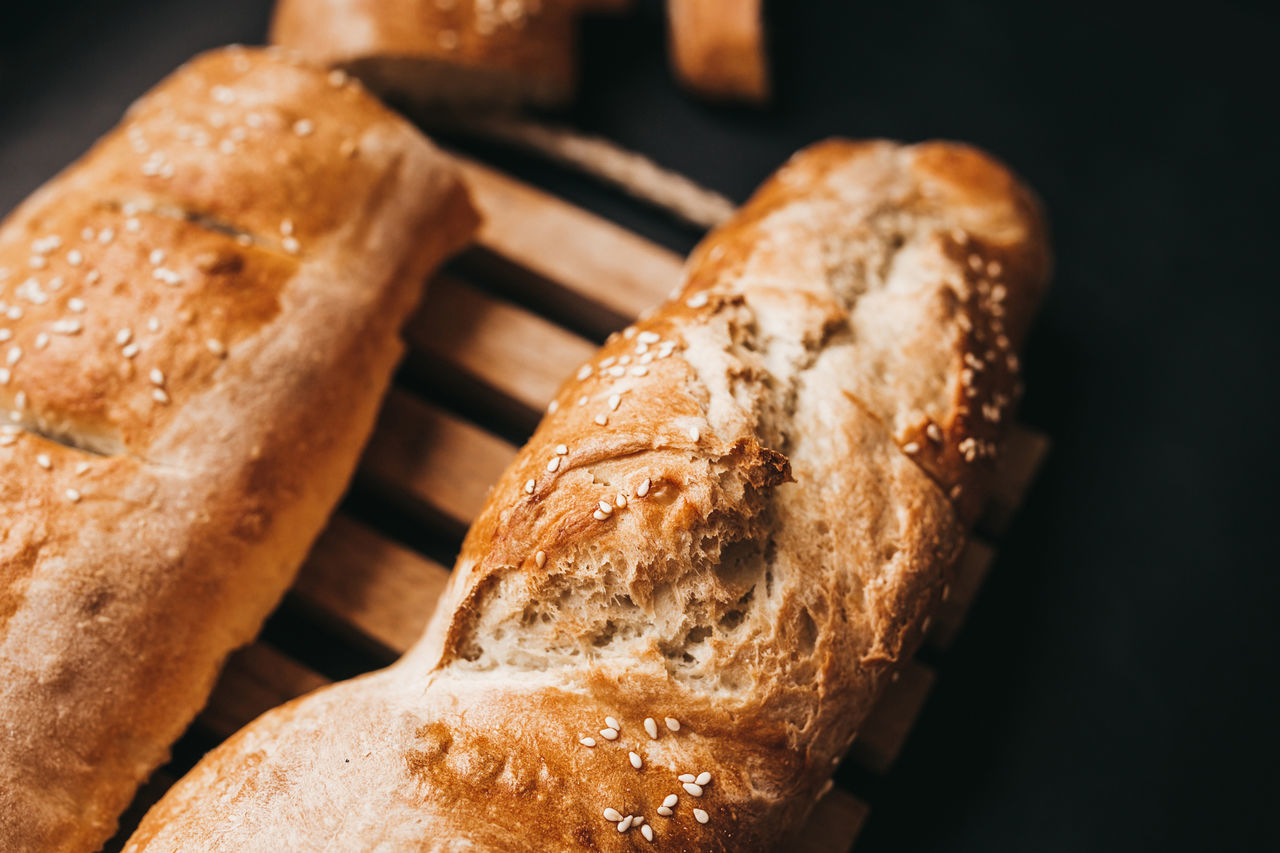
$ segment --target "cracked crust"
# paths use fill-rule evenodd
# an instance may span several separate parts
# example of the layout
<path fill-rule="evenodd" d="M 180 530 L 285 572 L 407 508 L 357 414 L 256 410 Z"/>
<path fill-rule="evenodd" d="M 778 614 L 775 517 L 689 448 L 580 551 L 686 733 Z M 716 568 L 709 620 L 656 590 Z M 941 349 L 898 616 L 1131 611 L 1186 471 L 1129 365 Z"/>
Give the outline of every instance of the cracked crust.
<path fill-rule="evenodd" d="M 991 452 L 964 454 L 970 439 L 996 447 L 1016 382 L 1008 358 L 985 358 L 988 342 L 1007 355 L 1021 339 L 1047 273 L 1046 239 L 1035 203 L 1005 169 L 972 148 L 937 143 L 914 146 L 834 141 L 801 152 L 693 254 L 684 287 L 651 315 L 611 339 L 560 391 L 539 428 L 495 487 L 465 542 L 451 581 L 422 640 L 391 669 L 323 690 L 269 713 L 209 755 L 150 812 L 127 849 L 633 850 L 651 848 L 673 850 L 770 850 L 799 828 L 891 673 L 917 646 L 983 494 Z M 979 432 L 966 411 L 983 404 L 1000 408 Z M 981 351 L 981 371 L 965 358 Z M 923 435 L 936 446 L 909 447 Z"/>
<path fill-rule="evenodd" d="M 418 134 L 360 88 L 261 51 L 229 48 L 193 60 L 137 103 L 123 124 L 16 210 L 0 228 L 0 547 L 0 846 L 7 851 L 96 850 L 113 832 L 117 816 L 203 704 L 226 653 L 249 640 L 281 596 L 348 480 L 401 350 L 396 331 L 415 303 L 427 272 L 468 237 L 476 219 L 450 164 Z"/>

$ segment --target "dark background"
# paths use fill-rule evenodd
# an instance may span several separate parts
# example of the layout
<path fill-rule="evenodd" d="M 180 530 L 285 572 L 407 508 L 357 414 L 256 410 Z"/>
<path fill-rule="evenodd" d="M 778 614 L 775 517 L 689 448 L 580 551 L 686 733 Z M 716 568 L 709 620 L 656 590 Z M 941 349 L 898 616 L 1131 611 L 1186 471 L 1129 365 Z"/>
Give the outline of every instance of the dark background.
<path fill-rule="evenodd" d="M 660 5 L 652 0 L 628 21 L 592 21 L 586 28 L 583 92 L 565 121 L 612 138 L 739 200 L 796 148 L 826 135 L 958 138 L 982 145 L 1012 164 L 1043 195 L 1054 226 L 1057 277 L 1030 348 L 1024 418 L 1053 435 L 1055 448 L 1013 529 L 899 764 L 885 779 L 853 778 L 875 809 L 857 850 L 1050 851 L 1274 849 L 1279 801 L 1276 673 L 1278 581 L 1274 528 L 1277 271 L 1275 135 L 1277 15 L 1260 5 L 1135 6 L 1025 2 L 775 2 L 771 8 L 778 105 L 766 112 L 709 107 L 683 97 L 666 73 Z M 0 211 L 9 209 L 111 127 L 127 103 L 198 49 L 233 41 L 260 42 L 265 32 L 269 0 L 51 0 L 40 4 L 0 0 Z M 571 175 L 508 156 L 504 164 L 675 248 L 688 249 L 696 235 Z"/>

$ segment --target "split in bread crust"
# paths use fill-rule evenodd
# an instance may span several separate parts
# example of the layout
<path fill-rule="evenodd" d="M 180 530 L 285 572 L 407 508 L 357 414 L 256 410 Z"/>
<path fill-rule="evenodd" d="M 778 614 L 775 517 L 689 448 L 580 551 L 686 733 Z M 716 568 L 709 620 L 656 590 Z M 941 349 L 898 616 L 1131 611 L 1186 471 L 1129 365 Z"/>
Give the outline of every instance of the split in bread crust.
<path fill-rule="evenodd" d="M 7 851 L 92 850 L 111 836 L 118 815 L 204 703 L 226 654 L 251 639 L 287 587 L 348 481 L 402 348 L 397 335 L 430 270 L 468 239 L 477 221 L 450 161 L 344 74 L 304 67 L 264 50 L 226 49 L 193 60 L 133 106 L 124 122 L 74 165 L 34 194 L 0 226 L 0 619 L 0 847 Z"/>
<path fill-rule="evenodd" d="M 1016 351 L 1047 278 L 1048 243 L 1036 202 L 1005 168 L 965 145 L 831 141 L 801 152 L 693 253 L 684 284 L 672 299 L 609 341 L 560 391 L 533 437 L 501 478 L 469 533 L 447 589 L 422 640 L 394 667 L 316 692 L 268 713 L 212 752 L 152 809 L 127 847 L 128 851 L 369 849 L 455 851 L 656 849 L 734 851 L 770 849 L 799 828 L 895 667 L 913 654 L 982 498 L 1016 389 Z"/>

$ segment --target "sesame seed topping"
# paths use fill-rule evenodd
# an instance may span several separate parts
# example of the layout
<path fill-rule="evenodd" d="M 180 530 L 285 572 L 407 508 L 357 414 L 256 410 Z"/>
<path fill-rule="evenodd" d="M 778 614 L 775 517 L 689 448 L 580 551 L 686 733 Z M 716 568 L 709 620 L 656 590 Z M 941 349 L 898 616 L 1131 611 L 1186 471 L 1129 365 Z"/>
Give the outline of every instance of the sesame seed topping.
<path fill-rule="evenodd" d="M 588 402 L 588 397 L 585 395 L 583 395 L 578 398 L 577 403 L 578 407 L 585 407 Z"/>
<path fill-rule="evenodd" d="M 165 382 L 165 375 L 159 368 L 152 368 L 149 372 L 148 376 L 150 381 L 155 385 L 159 386 L 163 386 Z"/>
<path fill-rule="evenodd" d="M 636 492 L 637 497 L 644 498 L 648 493 L 651 486 L 651 479 L 646 478 L 637 489 Z M 669 728 L 672 722 L 671 718 L 667 718 Z M 678 729 L 678 722 L 675 728 L 671 729 L 674 731 Z"/>
<path fill-rule="evenodd" d="M 696 779 L 696 775 L 689 773 L 684 773 L 686 774 L 681 774 L 677 777 L 680 782 L 685 783 L 694 783 Z"/>
<path fill-rule="evenodd" d="M 69 488 L 65 491 L 65 495 L 68 500 L 73 503 L 77 503 L 81 500 L 82 496 L 81 492 L 74 488 Z"/>
<path fill-rule="evenodd" d="M 600 730 L 599 734 L 607 740 L 616 740 L 620 734 L 615 728 L 607 728 Z"/>
<path fill-rule="evenodd" d="M 158 266 L 164 262 L 166 255 L 164 251 L 160 249 L 155 249 L 150 252 L 149 261 L 153 266 Z"/>
<path fill-rule="evenodd" d="M 35 348 L 38 350 L 43 350 L 48 346 L 50 339 L 48 334 L 44 332 L 37 333 L 35 340 Z"/>
<path fill-rule="evenodd" d="M 152 397 L 155 402 L 164 405 L 168 404 L 170 401 L 169 395 L 161 388 L 154 388 L 152 392 Z"/>
<path fill-rule="evenodd" d="M 524 492 L 531 495 L 534 491 L 536 486 L 535 480 L 531 478 L 526 481 L 524 485 Z"/>
<path fill-rule="evenodd" d="M 671 808 L 664 805 L 657 808 L 657 813 L 661 816 L 668 817 L 672 815 L 673 811 Z"/>
<path fill-rule="evenodd" d="M 68 300 L 67 305 L 68 309 L 76 313 L 83 313 L 87 307 L 86 303 L 82 299 L 74 297 Z"/>
<path fill-rule="evenodd" d="M 695 309 L 702 308 L 708 304 L 709 298 L 705 292 L 700 292 L 686 301 L 687 308 Z"/>
<path fill-rule="evenodd" d="M 650 717 L 644 720 L 643 724 L 646 731 L 651 739 L 657 739 L 659 730 L 656 721 Z"/>
<path fill-rule="evenodd" d="M 697 427 L 693 427 L 688 430 L 688 435 L 691 441 L 698 442 L 700 438 L 700 431 Z"/>
<path fill-rule="evenodd" d="M 619 378 L 625 375 L 626 371 L 626 368 L 620 365 L 616 365 L 608 369 L 608 374 L 614 378 Z"/>
<path fill-rule="evenodd" d="M 982 258 L 976 254 L 971 254 L 968 258 L 968 263 L 971 269 L 976 272 L 980 272 L 984 266 Z"/>
<path fill-rule="evenodd" d="M 607 425 L 608 421 L 607 415 L 603 414 L 597 414 L 592 420 L 598 425 L 603 426 Z"/>
<path fill-rule="evenodd" d="M 665 724 L 670 731 L 674 732 L 678 732 L 681 727 L 679 721 L 671 717 L 665 717 L 664 720 Z"/>
<path fill-rule="evenodd" d="M 300 251 L 300 246 L 299 242 L 296 238 L 289 236 L 283 238 L 281 245 L 286 252 L 290 254 L 298 254 Z"/>
<path fill-rule="evenodd" d="M 548 405 L 546 410 L 548 414 L 554 414 L 558 410 L 559 406 L 558 400 L 553 399 Z"/>
<path fill-rule="evenodd" d="M 0 342 L 6 342 L 12 339 L 12 330 L 5 328 L 0 330 Z"/>
<path fill-rule="evenodd" d="M 640 832 L 647 841 L 654 841 L 654 830 L 647 824 L 645 824 L 640 827 Z"/>
<path fill-rule="evenodd" d="M 597 741 L 593 738 L 589 737 L 585 737 L 580 739 L 580 743 L 585 746 L 589 748 L 595 748 Z"/>
<path fill-rule="evenodd" d="M 936 423 L 930 422 L 926 427 L 925 432 L 929 439 L 935 442 L 941 442 L 943 439 L 942 431 Z"/>
<path fill-rule="evenodd" d="M 298 119 L 293 125 L 293 132 L 300 137 L 306 137 L 313 133 L 315 128 L 314 122 L 308 119 Z"/>
<path fill-rule="evenodd" d="M 631 750 L 628 757 L 632 767 L 638 770 L 643 767 L 643 760 L 638 754 Z"/>
<path fill-rule="evenodd" d="M 621 821 L 623 817 L 616 809 L 609 807 L 604 810 L 603 815 L 605 819 L 614 822 Z"/>
<path fill-rule="evenodd" d="M 618 720 L 617 720 L 611 716 L 607 716 L 605 720 L 607 726 L 612 729 L 616 730 L 620 730 L 621 726 Z"/>
<path fill-rule="evenodd" d="M 52 467 L 52 463 L 50 457 L 46 454 L 38 454 L 36 460 L 38 466 L 46 470 L 50 470 Z"/>
<path fill-rule="evenodd" d="M 226 346 L 221 340 L 212 338 L 206 341 L 206 347 L 211 354 L 218 357 L 224 357 L 227 353 Z"/>
<path fill-rule="evenodd" d="M 6 433 L 4 434 L 0 434 L 0 446 L 9 446 L 15 444 L 17 440 L 16 435 Z"/>
<path fill-rule="evenodd" d="M 648 371 L 647 367 L 641 366 L 633 366 L 630 371 L 632 375 L 639 377 L 643 377 L 647 375 Z"/>
<path fill-rule="evenodd" d="M 618 832 L 622 833 L 627 831 L 631 827 L 633 820 L 633 816 L 626 816 L 617 826 Z"/>
<path fill-rule="evenodd" d="M 82 475 L 90 470 L 91 466 L 90 463 L 82 461 L 82 462 L 77 463 L 73 470 L 76 475 Z"/>
<path fill-rule="evenodd" d="M 695 819 L 701 824 L 706 824 L 709 820 L 709 816 L 707 812 L 701 809 L 695 808 L 693 812 Z"/>
<path fill-rule="evenodd" d="M 914 454 L 919 452 L 920 448 L 919 444 L 916 442 L 909 442 L 903 445 L 903 451 L 908 454 Z"/>
<path fill-rule="evenodd" d="M 139 353 L 140 349 L 139 345 L 136 343 L 132 343 L 122 348 L 121 353 L 125 358 L 130 359 L 134 358 Z"/>
<path fill-rule="evenodd" d="M 649 344 L 658 343 L 661 339 L 660 335 L 651 331 L 643 331 L 637 336 L 637 340 L 642 343 Z"/>
<path fill-rule="evenodd" d="M 568 449 L 565 444 L 558 444 L 555 449 L 555 454 L 562 456 L 567 455 Z"/>
<path fill-rule="evenodd" d="M 80 266 L 83 262 L 83 253 L 79 250 L 73 249 L 68 252 L 66 257 L 68 264 L 74 267 Z"/>
<path fill-rule="evenodd" d="M 700 786 L 706 786 L 711 782 L 712 776 L 710 772 L 704 771 L 697 776 L 695 783 Z"/>
<path fill-rule="evenodd" d="M 611 411 L 616 411 L 620 405 L 621 401 L 621 396 L 618 394 L 612 394 L 608 400 L 608 404 Z"/>
<path fill-rule="evenodd" d="M 23 353 L 21 347 L 14 345 L 8 351 L 6 359 L 6 363 L 10 366 L 16 365 L 22 357 Z"/>
<path fill-rule="evenodd" d="M 538 568 L 544 567 L 547 559 L 545 551 L 538 550 L 535 555 L 535 562 Z"/>
<path fill-rule="evenodd" d="M 576 376 L 579 381 L 584 380 L 591 376 L 593 370 L 590 364 L 584 364 L 579 370 Z"/>
<path fill-rule="evenodd" d="M 593 518 L 600 521 L 606 520 L 609 516 L 603 513 L 598 510 L 593 511 Z"/>
<path fill-rule="evenodd" d="M 602 500 L 598 503 L 599 511 L 608 517 L 613 511 L 614 507 L 610 502 Z M 611 726 L 616 727 L 613 723 L 609 723 Z"/>
<path fill-rule="evenodd" d="M 117 345 L 123 346 L 128 344 L 132 338 L 132 330 L 127 328 L 117 331 L 115 338 Z"/>
<path fill-rule="evenodd" d="M 553 473 L 557 471 L 560 466 L 560 457 L 553 457 L 546 463 L 546 470 Z"/>
<path fill-rule="evenodd" d="M 101 279 L 101 274 L 97 269 L 87 272 L 85 279 L 86 283 L 92 285 L 97 283 Z"/>
<path fill-rule="evenodd" d="M 624 509 L 627 505 L 627 499 L 625 494 L 619 493 L 616 497 L 614 503 L 615 507 L 619 509 Z"/>
<path fill-rule="evenodd" d="M 677 805 L 678 801 L 678 796 L 674 793 L 667 796 L 662 803 L 663 807 L 670 809 Z"/>

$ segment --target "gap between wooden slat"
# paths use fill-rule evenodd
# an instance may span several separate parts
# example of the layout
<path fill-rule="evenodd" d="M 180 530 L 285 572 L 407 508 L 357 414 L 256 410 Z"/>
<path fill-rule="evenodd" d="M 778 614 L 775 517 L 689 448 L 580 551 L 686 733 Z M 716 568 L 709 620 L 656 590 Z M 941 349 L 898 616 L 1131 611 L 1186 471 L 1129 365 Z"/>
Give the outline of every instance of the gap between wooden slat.
<path fill-rule="evenodd" d="M 847 853 L 853 846 L 870 812 L 867 804 L 853 795 L 836 788 L 826 794 L 814 807 L 799 837 L 788 846 L 793 853 Z"/>

